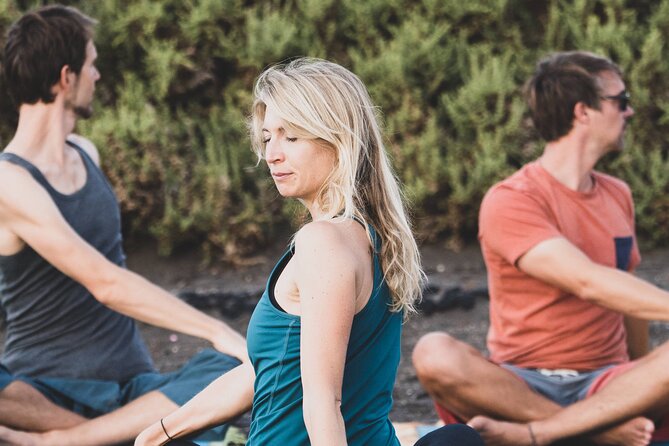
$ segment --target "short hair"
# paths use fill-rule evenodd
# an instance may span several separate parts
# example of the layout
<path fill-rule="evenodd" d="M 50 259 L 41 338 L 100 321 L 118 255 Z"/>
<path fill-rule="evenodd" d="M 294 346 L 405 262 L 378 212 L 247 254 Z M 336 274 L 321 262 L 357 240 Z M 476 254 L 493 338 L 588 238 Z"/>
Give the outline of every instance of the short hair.
<path fill-rule="evenodd" d="M 72 7 L 60 5 L 50 5 L 26 13 L 11 26 L 8 32 L 4 50 L 3 69 L 8 90 L 16 105 L 33 104 L 39 101 L 50 103 L 56 98 L 51 89 L 59 79 L 62 68 L 67 65 L 74 73 L 79 74 L 86 58 L 86 46 L 93 36 L 93 28 L 96 21 Z"/>
<path fill-rule="evenodd" d="M 606 72 L 610 72 L 622 76 L 622 70 L 609 59 L 585 51 L 572 51 L 555 53 L 540 61 L 537 65 L 534 73 L 525 86 L 525 92 L 526 98 L 534 125 L 541 137 L 548 141 L 554 141 L 569 133 L 573 127 L 574 107 L 580 101 L 589 107 L 596 109 L 600 109 L 600 98 L 601 94 L 600 75 Z"/>
<path fill-rule="evenodd" d="M 319 192 L 317 199 L 320 208 L 325 211 L 324 219 L 341 217 L 352 218 L 371 224 L 381 237 L 380 258 L 384 276 L 393 297 L 392 310 L 411 312 L 420 294 L 424 276 L 420 264 L 419 252 L 405 210 L 398 182 L 393 172 L 381 132 L 379 113 L 362 81 L 352 72 L 338 64 L 315 58 L 299 58 L 289 63 L 271 66 L 260 75 L 255 85 L 250 130 L 253 147 L 259 159 L 263 158 L 266 146 L 262 130 L 267 106 L 272 107 L 295 137 L 311 139 L 324 150 L 332 150 L 336 158 L 335 167 Z"/>

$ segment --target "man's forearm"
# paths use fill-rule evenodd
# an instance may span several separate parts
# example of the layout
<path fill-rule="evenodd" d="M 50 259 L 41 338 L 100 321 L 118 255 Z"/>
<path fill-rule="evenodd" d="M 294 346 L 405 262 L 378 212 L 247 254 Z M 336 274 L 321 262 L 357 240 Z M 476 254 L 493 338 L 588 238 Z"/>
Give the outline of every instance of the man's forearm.
<path fill-rule="evenodd" d="M 630 273 L 597 264 L 584 280 L 584 284 L 580 297 L 634 318 L 645 320 L 656 320 L 669 321 L 669 293 L 648 282 L 637 277 Z"/>
<path fill-rule="evenodd" d="M 247 360 L 245 339 L 222 321 L 203 313 L 135 273 L 118 267 L 113 279 L 105 282 L 104 286 L 90 291 L 102 302 L 114 310 L 143 322 L 163 328 L 176 331 L 208 340 L 219 350 L 232 355 L 243 361 Z"/>
<path fill-rule="evenodd" d="M 634 360 L 646 355 L 650 350 L 649 327 L 648 321 L 626 316 L 625 319 L 625 326 L 627 337 L 627 343 L 630 359 Z"/>

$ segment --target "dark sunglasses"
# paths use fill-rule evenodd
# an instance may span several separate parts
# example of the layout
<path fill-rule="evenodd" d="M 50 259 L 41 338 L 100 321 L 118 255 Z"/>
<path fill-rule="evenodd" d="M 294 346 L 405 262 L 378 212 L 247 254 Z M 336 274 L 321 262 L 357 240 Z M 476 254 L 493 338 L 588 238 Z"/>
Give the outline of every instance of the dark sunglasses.
<path fill-rule="evenodd" d="M 630 101 L 630 94 L 625 90 L 616 95 L 606 96 L 600 97 L 603 99 L 614 100 L 618 101 L 619 109 L 622 113 L 626 111 Z"/>

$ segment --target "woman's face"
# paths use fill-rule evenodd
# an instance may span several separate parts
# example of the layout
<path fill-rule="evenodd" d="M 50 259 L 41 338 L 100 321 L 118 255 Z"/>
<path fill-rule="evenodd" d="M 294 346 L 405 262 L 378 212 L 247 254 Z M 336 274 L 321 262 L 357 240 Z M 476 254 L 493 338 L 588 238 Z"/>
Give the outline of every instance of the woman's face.
<path fill-rule="evenodd" d="M 262 129 L 265 148 L 265 158 L 276 186 L 280 194 L 285 197 L 291 197 L 301 199 L 315 218 L 314 212 L 319 212 L 315 205 L 317 194 L 328 177 L 335 167 L 335 158 L 334 151 L 329 149 L 323 144 L 318 144 L 316 140 L 297 137 L 288 130 L 285 123 L 272 107 L 267 106 Z"/>

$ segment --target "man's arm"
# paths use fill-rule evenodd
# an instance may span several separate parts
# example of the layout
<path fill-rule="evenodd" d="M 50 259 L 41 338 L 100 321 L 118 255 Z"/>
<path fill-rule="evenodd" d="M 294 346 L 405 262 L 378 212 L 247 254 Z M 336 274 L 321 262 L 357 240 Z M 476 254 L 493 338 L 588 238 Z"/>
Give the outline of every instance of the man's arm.
<path fill-rule="evenodd" d="M 640 358 L 648 353 L 650 348 L 649 329 L 649 325 L 648 321 L 635 318 L 629 316 L 625 316 L 624 321 L 626 331 L 627 339 L 628 352 L 630 359 L 634 360 Z"/>
<path fill-rule="evenodd" d="M 23 169 L 3 162 L 0 174 L 0 220 L 3 226 L 23 241 L 59 270 L 87 288 L 97 300 L 114 310 L 147 323 L 209 340 L 219 350 L 245 361 L 247 357 L 244 338 L 222 322 L 199 311 L 138 275 L 118 266 L 107 259 L 79 236 L 64 219 L 46 191 Z"/>
<path fill-rule="evenodd" d="M 627 272 L 598 264 L 592 261 L 580 250 L 564 238 L 552 238 L 539 243 L 521 256 L 517 263 L 519 269 L 531 276 L 591 302 L 613 310 L 636 319 L 669 321 L 669 293 Z"/>
<path fill-rule="evenodd" d="M 80 135 L 73 133 L 67 136 L 67 140 L 75 144 L 79 147 L 84 150 L 97 166 L 100 166 L 100 156 L 98 150 L 92 142 L 86 138 Z"/>

